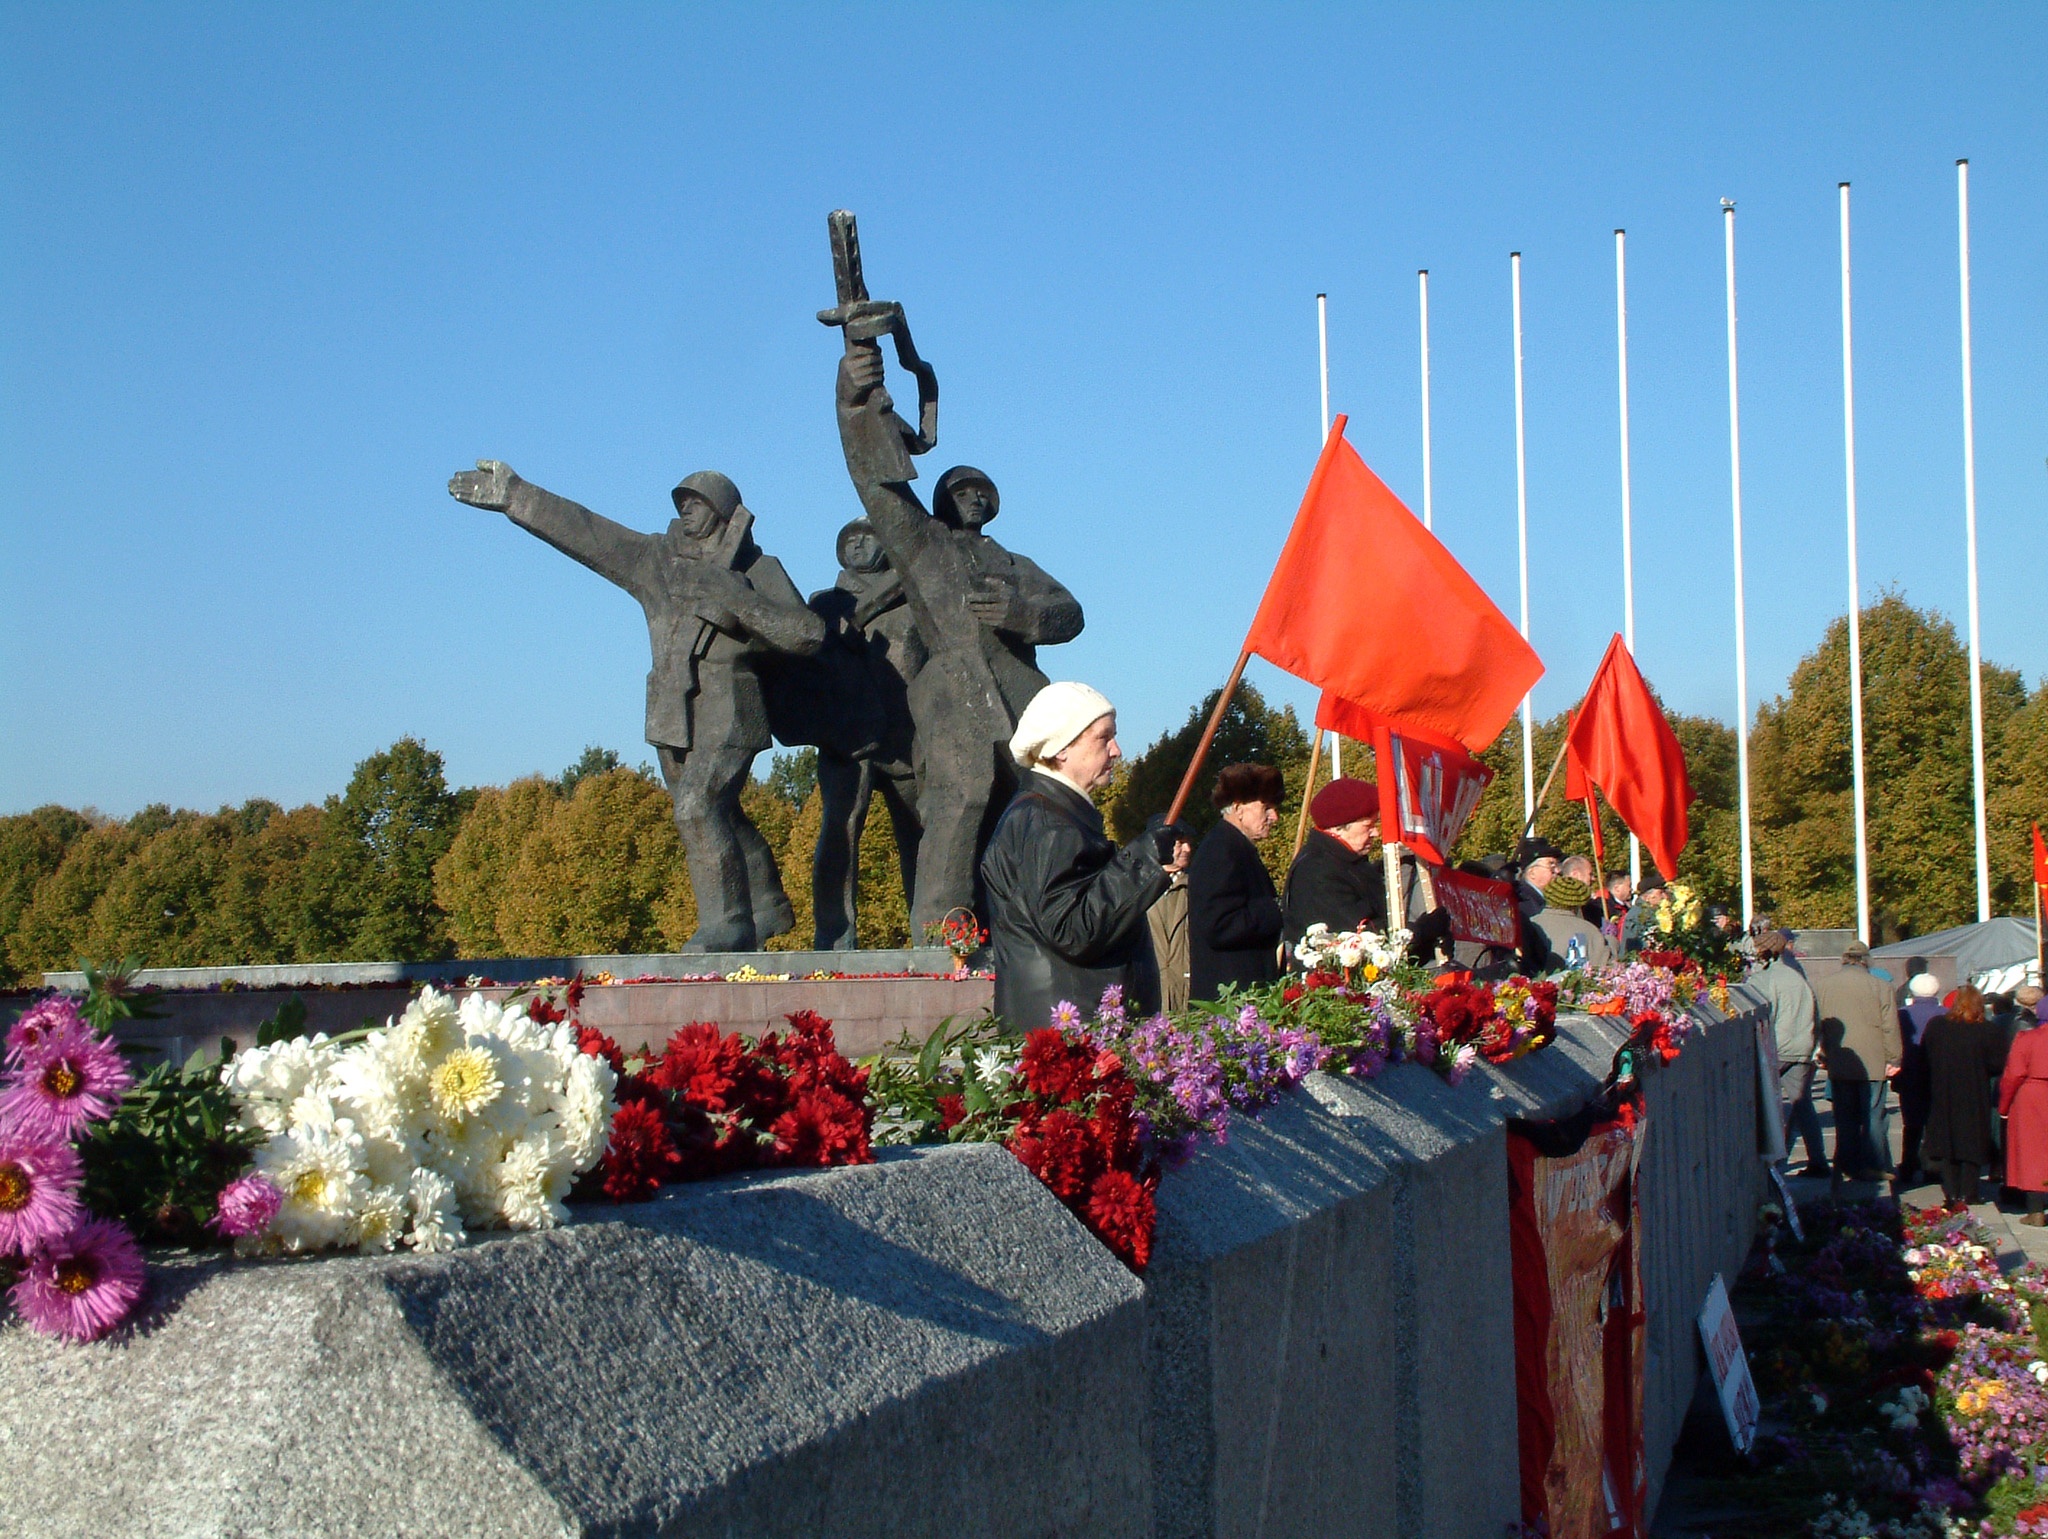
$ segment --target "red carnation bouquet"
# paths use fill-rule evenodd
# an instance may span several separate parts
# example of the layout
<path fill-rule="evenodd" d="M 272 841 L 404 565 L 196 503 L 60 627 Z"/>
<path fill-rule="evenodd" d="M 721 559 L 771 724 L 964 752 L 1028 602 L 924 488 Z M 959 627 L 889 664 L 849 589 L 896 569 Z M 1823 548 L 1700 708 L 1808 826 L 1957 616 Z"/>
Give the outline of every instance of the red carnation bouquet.
<path fill-rule="evenodd" d="M 611 1137 L 599 1174 L 602 1191 L 617 1201 L 644 1200 L 662 1184 L 767 1167 L 821 1167 L 871 1162 L 872 1112 L 866 1097 L 867 1073 L 837 1051 L 830 1022 L 810 1010 L 786 1015 L 789 1029 L 754 1041 L 698 1021 L 674 1033 L 662 1053 L 641 1065 L 630 1065 L 613 1040 L 589 1027 L 579 1033 L 581 1051 L 606 1058 L 620 1075 Z"/>
<path fill-rule="evenodd" d="M 1142 1271 L 1149 1261 L 1156 1219 L 1155 1198 L 1160 1173 L 1146 1146 L 1145 1129 L 1136 1111 L 1136 1089 L 1118 1055 L 1049 1027 L 1031 1032 L 1026 1038 L 1014 1085 L 1025 1093 L 1004 1111 L 1017 1119 L 1006 1145 L 1088 1229 L 1133 1270 Z M 944 1113 L 956 1122 L 965 1109 L 947 1106 Z"/>

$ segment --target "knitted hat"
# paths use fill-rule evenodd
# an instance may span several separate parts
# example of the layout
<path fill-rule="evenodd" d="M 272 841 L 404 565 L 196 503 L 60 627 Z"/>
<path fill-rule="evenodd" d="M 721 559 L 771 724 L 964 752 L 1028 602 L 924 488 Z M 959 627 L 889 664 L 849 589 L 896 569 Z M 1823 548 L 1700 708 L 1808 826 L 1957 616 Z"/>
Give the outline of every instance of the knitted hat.
<path fill-rule="evenodd" d="M 1590 890 L 1585 883 L 1574 878 L 1559 876 L 1554 878 L 1543 890 L 1544 899 L 1549 906 L 1567 910 L 1577 911 L 1589 900 Z"/>
<path fill-rule="evenodd" d="M 1319 830 L 1329 830 L 1377 816 L 1379 811 L 1379 795 L 1376 787 L 1368 782 L 1347 778 L 1330 781 L 1310 802 L 1310 815 Z"/>
<path fill-rule="evenodd" d="M 1938 980 L 1931 973 L 1923 972 L 1912 977 L 1908 984 L 1909 992 L 1917 999 L 1933 999 L 1941 992 Z"/>
<path fill-rule="evenodd" d="M 1096 721 L 1115 712 L 1111 701 L 1091 687 L 1077 682 L 1050 682 L 1034 696 L 1021 715 L 1009 746 L 1016 764 L 1028 768 L 1048 761 L 1069 746 Z"/>

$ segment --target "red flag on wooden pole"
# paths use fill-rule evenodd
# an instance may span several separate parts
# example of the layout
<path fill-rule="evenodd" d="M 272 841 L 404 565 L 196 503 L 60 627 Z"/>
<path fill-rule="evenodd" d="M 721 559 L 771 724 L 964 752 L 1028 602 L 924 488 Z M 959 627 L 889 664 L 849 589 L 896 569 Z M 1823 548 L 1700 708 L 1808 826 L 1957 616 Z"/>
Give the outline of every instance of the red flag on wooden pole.
<path fill-rule="evenodd" d="M 2044 843 L 2042 832 L 2038 823 L 2033 823 L 2032 834 L 2034 857 L 2034 882 L 2038 886 L 2048 891 L 2048 843 Z"/>
<path fill-rule="evenodd" d="M 1245 643 L 1246 649 L 1374 716 L 1441 735 L 1476 753 L 1492 743 L 1544 668 L 1533 649 L 1449 552 L 1375 475 L 1343 437 L 1346 417 L 1335 421 Z"/>
<path fill-rule="evenodd" d="M 1666 876 L 1673 876 L 1688 836 L 1687 809 L 1695 796 L 1689 784 L 1683 750 L 1619 635 L 1615 635 L 1567 732 L 1567 797 L 1590 801 L 1596 785 Z"/>

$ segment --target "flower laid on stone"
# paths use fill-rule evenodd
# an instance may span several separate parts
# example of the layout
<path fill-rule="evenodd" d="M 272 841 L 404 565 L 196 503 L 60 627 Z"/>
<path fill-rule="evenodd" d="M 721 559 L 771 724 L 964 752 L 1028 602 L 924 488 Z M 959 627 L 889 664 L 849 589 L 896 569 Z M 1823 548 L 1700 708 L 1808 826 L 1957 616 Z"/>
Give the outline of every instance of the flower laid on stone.
<path fill-rule="evenodd" d="M 68 1141 L 33 1134 L 0 1121 L 0 1257 L 27 1256 L 41 1246 L 59 1240 L 77 1226 L 84 1213 L 77 1195 L 83 1168 L 77 1152 Z"/>
<path fill-rule="evenodd" d="M 870 1162 L 874 1112 L 867 1097 L 868 1071 L 855 1066 L 837 1051 L 830 1022 L 810 1010 L 787 1014 L 788 1029 L 752 1041 L 706 1022 L 691 1023 L 672 1034 L 664 1049 L 653 1057 L 627 1059 L 604 1034 L 585 1029 L 578 1038 L 583 1055 L 624 1069 L 616 1090 L 620 1106 L 603 1160 L 601 1190 L 615 1201 L 644 1200 L 661 1184 L 766 1167 L 847 1165 Z"/>
<path fill-rule="evenodd" d="M 28 1133 L 61 1139 L 73 1138 L 90 1123 L 109 1117 L 134 1079 L 114 1043 L 99 1034 L 72 1009 L 68 1017 L 58 1016 L 24 1039 L 18 1054 L 10 1038 L 9 1057 L 16 1062 L 9 1087 L 0 1094 L 0 1121 Z"/>
<path fill-rule="evenodd" d="M 275 1219 L 283 1203 L 283 1193 L 276 1185 L 261 1175 L 252 1174 L 238 1178 L 223 1188 L 217 1200 L 215 1216 L 211 1226 L 222 1236 L 231 1239 L 253 1238 L 262 1235 Z"/>
<path fill-rule="evenodd" d="M 89 1024 L 71 999 L 54 995 L 30 1007 L 11 1027 L 6 1040 L 6 1073 L 0 1076 L 0 1267 L 19 1272 L 7 1294 L 22 1318 L 35 1330 L 80 1341 L 98 1339 L 124 1320 L 142 1296 L 146 1279 L 140 1249 L 121 1222 L 93 1216 L 82 1199 L 85 1169 L 74 1140 L 112 1115 L 133 1080 L 114 1045 Z"/>
<path fill-rule="evenodd" d="M 543 1025 L 518 1005 L 502 1006 L 473 993 L 459 1003 L 428 986 L 396 1020 L 353 1041 L 302 1037 L 237 1054 L 222 1070 L 244 1125 L 266 1137 L 255 1153 L 256 1172 L 282 1195 L 267 1225 L 240 1245 L 300 1252 L 344 1246 L 386 1251 L 401 1242 L 431 1251 L 461 1243 L 469 1228 L 546 1228 L 567 1218 L 563 1201 L 577 1176 L 597 1165 L 609 1134 L 616 1076 L 609 1062 L 578 1051 L 576 1028 L 565 1020 Z"/>
<path fill-rule="evenodd" d="M 106 1334 L 128 1316 L 144 1292 L 145 1269 L 141 1251 L 125 1227 L 108 1219 L 87 1219 L 60 1239 L 42 1244 L 29 1255 L 25 1271 L 8 1295 L 24 1320 L 39 1332 L 88 1342 Z"/>

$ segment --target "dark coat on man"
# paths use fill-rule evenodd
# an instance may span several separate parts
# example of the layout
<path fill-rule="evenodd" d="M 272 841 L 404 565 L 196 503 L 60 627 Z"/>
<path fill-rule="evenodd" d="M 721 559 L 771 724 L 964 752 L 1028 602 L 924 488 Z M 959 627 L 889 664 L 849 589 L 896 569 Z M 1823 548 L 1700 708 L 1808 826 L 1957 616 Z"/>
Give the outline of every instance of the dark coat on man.
<path fill-rule="evenodd" d="M 1214 1000 L 1227 983 L 1247 987 L 1274 981 L 1280 975 L 1276 949 L 1282 933 L 1284 918 L 1276 889 L 1253 841 L 1228 821 L 1221 821 L 1203 838 L 1189 867 L 1190 995 L 1195 1000 Z"/>
<path fill-rule="evenodd" d="M 1920 1154 L 1930 1162 L 1958 1161 L 1982 1165 L 1990 1163 L 1992 1100 L 1990 1082 L 2002 1073 L 2007 1049 L 2003 1031 L 1989 1022 L 1969 1022 L 1944 1014 L 1929 1022 L 1920 1041 L 1927 1063 L 1929 1105 Z"/>
<path fill-rule="evenodd" d="M 1290 955 L 1310 927 L 1320 922 L 1334 932 L 1354 930 L 1362 923 L 1378 933 L 1386 930 L 1385 878 L 1383 864 L 1377 851 L 1354 852 L 1326 831 L 1312 830 L 1290 868 L 1285 886 L 1283 938 Z"/>
<path fill-rule="evenodd" d="M 1089 799 L 1059 778 L 1030 771 L 1000 818 L 980 867 L 988 897 L 996 1014 L 1013 1029 L 1030 1030 L 1048 1025 L 1056 1005 L 1067 1000 L 1091 1017 L 1106 987 L 1120 985 L 1128 1008 L 1148 1014 L 1159 1007 L 1159 984 L 1147 919 L 1148 910 L 1169 885 L 1152 839 L 1146 834 L 1120 850 L 1105 834 L 1102 817 Z"/>

